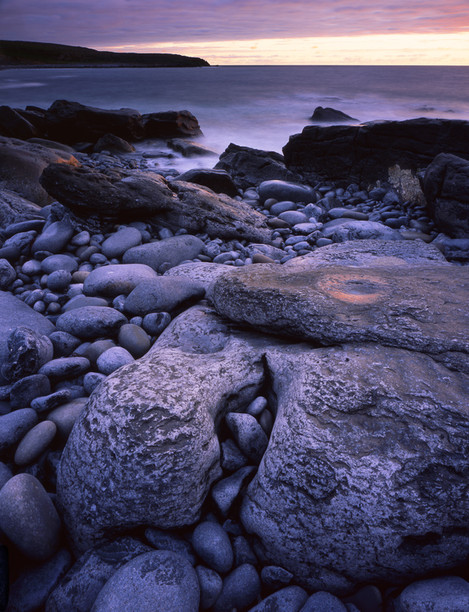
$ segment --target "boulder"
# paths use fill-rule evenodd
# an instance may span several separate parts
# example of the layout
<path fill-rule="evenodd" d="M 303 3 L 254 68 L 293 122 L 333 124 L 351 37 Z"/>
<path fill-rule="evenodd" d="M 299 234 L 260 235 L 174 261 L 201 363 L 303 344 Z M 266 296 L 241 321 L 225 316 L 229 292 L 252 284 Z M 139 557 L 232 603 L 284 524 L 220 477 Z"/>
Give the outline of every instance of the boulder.
<path fill-rule="evenodd" d="M 7 189 L 0 189 L 0 227 L 4 228 L 12 224 L 30 220 L 43 219 L 40 214 L 41 208 L 36 204 Z"/>
<path fill-rule="evenodd" d="M 168 147 L 174 151 L 180 153 L 184 157 L 193 157 L 206 155 L 217 156 L 216 152 L 204 146 L 193 142 L 178 138 L 174 138 L 167 142 Z"/>
<path fill-rule="evenodd" d="M 316 199 L 314 190 L 310 186 L 281 180 L 268 180 L 261 183 L 258 189 L 260 199 L 264 202 L 268 199 L 273 198 L 278 201 L 301 202 L 307 203 L 314 202 Z"/>
<path fill-rule="evenodd" d="M 256 551 L 265 562 L 280 565 L 294 574 L 296 581 L 304 588 L 346 594 L 359 583 L 389 582 L 402 583 L 436 570 L 445 570 L 463 563 L 469 551 L 469 532 L 467 525 L 466 481 L 469 474 L 467 429 L 468 423 L 469 375 L 451 371 L 427 356 L 413 351 L 365 344 L 317 349 L 304 345 L 266 351 L 266 366 L 277 401 L 277 415 L 269 443 L 258 471 L 247 490 L 240 516 L 245 529 L 257 538 Z"/>
<path fill-rule="evenodd" d="M 57 494 L 69 532 L 76 548 L 83 551 L 105 536 L 143 525 L 166 529 L 189 525 L 198 520 L 202 505 L 213 482 L 221 476 L 220 451 L 216 427 L 225 414 L 249 403 L 257 395 L 263 379 L 263 368 L 258 349 L 253 348 L 242 335 L 231 335 L 224 324 L 208 308 L 194 307 L 175 319 L 143 358 L 118 370 L 101 383 L 90 398 L 87 406 L 76 422 L 63 453 L 58 471 Z"/>
<path fill-rule="evenodd" d="M 218 313 L 238 323 L 246 324 L 267 332 L 290 336 L 327 345 L 349 342 L 374 342 L 433 354 L 469 371 L 467 356 L 469 352 L 467 293 L 469 289 L 469 271 L 467 267 L 432 264 L 398 265 L 393 264 L 357 267 L 334 264 L 295 271 L 291 268 L 270 264 L 262 264 L 233 271 L 229 276 L 221 276 L 209 290 L 209 296 Z"/>
<path fill-rule="evenodd" d="M 37 132 L 35 128 L 32 124 L 13 108 L 4 105 L 0 107 L 0 135 L 25 140 L 37 136 Z"/>
<path fill-rule="evenodd" d="M 393 121 L 371 122 L 353 126 L 306 126 L 300 134 L 293 135 L 283 149 L 286 167 L 293 171 L 303 173 L 309 176 L 344 183 L 355 182 L 366 186 L 378 180 L 388 180 L 389 169 L 397 164 L 404 170 L 416 171 L 425 168 L 439 153 L 449 152 L 469 160 L 469 121 L 419 118 L 405 121 Z"/>
<path fill-rule="evenodd" d="M 144 135 L 143 119 L 139 112 L 132 109 L 106 110 L 83 105 L 79 103 L 62 100 L 56 100 L 48 109 L 45 117 L 47 137 L 70 145 L 79 142 L 95 142 L 101 137 L 110 133 L 123 139 L 130 141 L 140 140 Z"/>
<path fill-rule="evenodd" d="M 124 308 L 125 312 L 135 315 L 143 316 L 151 312 L 170 312 L 190 302 L 194 303 L 204 296 L 205 290 L 201 284 L 187 278 L 171 276 L 159 277 L 153 280 L 142 282 L 128 295 L 124 303 Z"/>
<path fill-rule="evenodd" d="M 194 115 L 185 109 L 180 111 L 172 111 L 153 113 L 143 115 L 144 132 L 146 138 L 158 138 L 162 139 L 202 135 L 198 121 Z"/>
<path fill-rule="evenodd" d="M 218 169 L 197 169 L 191 169 L 176 177 L 176 180 L 194 183 L 207 187 L 217 193 L 224 193 L 231 197 L 239 195 L 237 188 L 230 176 L 225 170 Z"/>
<path fill-rule="evenodd" d="M 106 134 L 101 136 L 94 146 L 93 149 L 94 152 L 108 151 L 113 154 L 131 153 L 135 151 L 135 147 L 125 140 L 113 134 Z"/>
<path fill-rule="evenodd" d="M 328 107 L 323 107 L 319 106 L 315 108 L 315 109 L 310 119 L 316 123 L 333 123 L 331 124 L 341 123 L 356 122 L 358 121 L 345 113 L 339 110 Z"/>
<path fill-rule="evenodd" d="M 187 234 L 167 238 L 163 240 L 148 243 L 130 248 L 126 252 L 123 257 L 124 264 L 144 265 L 158 272 L 163 266 L 167 269 L 171 268 L 186 260 L 190 260 L 196 258 L 203 248 L 203 242 L 195 236 Z"/>
<path fill-rule="evenodd" d="M 42 174 L 41 183 L 50 195 L 82 217 L 97 216 L 111 219 L 134 220 L 138 217 L 152 219 L 158 224 L 177 230 L 182 228 L 192 233 L 206 233 L 213 237 L 220 237 L 226 239 L 246 239 L 256 242 L 270 242 L 271 232 L 267 225 L 265 216 L 254 210 L 248 204 L 233 199 L 223 194 L 217 194 L 207 188 L 181 181 L 169 182 L 159 175 L 142 173 L 112 178 L 96 171 L 83 168 L 73 169 L 62 164 L 51 164 Z"/>
<path fill-rule="evenodd" d="M 454 238 L 469 238 L 469 161 L 450 154 L 442 153 L 435 158 L 426 170 L 423 180 L 423 188 L 429 215 L 434 221 L 437 227 L 443 232 Z"/>
<path fill-rule="evenodd" d="M 40 184 L 39 179 L 43 170 L 51 163 L 58 163 L 63 166 L 68 165 L 78 165 L 77 161 L 72 155 L 62 151 L 55 150 L 38 145 L 11 138 L 0 137 L 0 188 L 12 191 L 38 205 L 43 206 L 51 202 L 51 198 Z"/>
<path fill-rule="evenodd" d="M 237 187 L 244 190 L 252 186 L 256 186 L 261 182 L 266 180 L 277 179 L 292 181 L 296 180 L 297 174 L 286 168 L 284 157 L 280 154 L 276 152 L 270 152 L 237 145 L 232 142 L 221 155 L 214 169 L 219 169 L 227 171 L 232 178 Z"/>

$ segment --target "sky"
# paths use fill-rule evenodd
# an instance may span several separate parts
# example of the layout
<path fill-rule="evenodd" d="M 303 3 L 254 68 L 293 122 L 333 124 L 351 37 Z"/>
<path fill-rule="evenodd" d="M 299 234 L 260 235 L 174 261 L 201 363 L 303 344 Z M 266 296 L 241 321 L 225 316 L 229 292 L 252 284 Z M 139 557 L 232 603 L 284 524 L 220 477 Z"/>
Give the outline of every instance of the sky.
<path fill-rule="evenodd" d="M 202 57 L 212 64 L 404 64 L 469 65 L 469 0 L 145 0 L 0 0 L 0 39 L 51 42 L 83 46 L 105 50 L 147 52 L 167 52 Z"/>

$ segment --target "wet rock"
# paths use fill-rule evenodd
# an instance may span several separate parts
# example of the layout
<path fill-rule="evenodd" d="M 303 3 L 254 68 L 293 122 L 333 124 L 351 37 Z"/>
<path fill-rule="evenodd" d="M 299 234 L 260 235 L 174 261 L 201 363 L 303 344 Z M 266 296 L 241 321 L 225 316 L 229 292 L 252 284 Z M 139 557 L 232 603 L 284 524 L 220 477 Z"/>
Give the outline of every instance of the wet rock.
<path fill-rule="evenodd" d="M 142 241 L 142 235 L 140 231 L 132 227 L 124 227 L 114 233 L 102 243 L 102 252 L 107 258 L 120 257 L 130 248 L 139 245 Z"/>
<path fill-rule="evenodd" d="M 196 136 L 202 134 L 198 121 L 194 115 L 185 109 L 180 111 L 172 111 L 152 113 L 143 115 L 143 119 L 146 138 L 159 138 L 163 139 L 170 138 L 176 138 L 180 136 Z"/>

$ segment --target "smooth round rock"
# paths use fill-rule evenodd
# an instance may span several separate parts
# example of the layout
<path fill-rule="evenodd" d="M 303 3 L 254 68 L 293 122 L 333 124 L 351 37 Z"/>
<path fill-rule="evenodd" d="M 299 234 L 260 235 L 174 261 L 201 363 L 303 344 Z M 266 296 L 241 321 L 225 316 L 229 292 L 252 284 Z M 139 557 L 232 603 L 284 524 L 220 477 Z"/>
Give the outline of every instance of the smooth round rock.
<path fill-rule="evenodd" d="M 142 326 L 145 331 L 149 334 L 153 336 L 157 336 L 168 326 L 171 321 L 171 315 L 166 312 L 159 312 L 157 313 L 152 313 L 145 315 L 142 322 Z"/>
<path fill-rule="evenodd" d="M 65 389 L 62 389 L 48 395 L 35 398 L 31 403 L 31 407 L 39 413 L 47 412 L 64 403 L 71 399 L 71 395 L 69 390 Z"/>
<path fill-rule="evenodd" d="M 102 244 L 102 252 L 107 258 L 120 257 L 130 248 L 141 244 L 142 240 L 141 232 L 135 228 L 131 227 L 125 227 L 110 235 Z"/>
<path fill-rule="evenodd" d="M 324 591 L 318 591 L 308 598 L 299 612 L 347 612 L 347 608 L 339 598 L 328 592 Z"/>
<path fill-rule="evenodd" d="M 21 466 L 27 465 L 35 461 L 47 448 L 55 437 L 57 429 L 56 424 L 49 420 L 45 420 L 34 426 L 24 437 L 19 444 L 14 457 L 14 461 L 16 465 Z"/>
<path fill-rule="evenodd" d="M 64 270 L 57 270 L 48 275 L 47 281 L 47 287 L 52 291 L 60 292 L 61 293 L 66 292 L 71 282 L 71 272 Z"/>
<path fill-rule="evenodd" d="M 96 372 L 89 372 L 84 376 L 83 383 L 85 391 L 89 396 L 95 389 L 97 387 L 106 379 L 106 375 Z"/>
<path fill-rule="evenodd" d="M 195 551 L 205 563 L 212 569 L 223 574 L 227 572 L 231 569 L 233 562 L 233 550 L 228 535 L 218 523 L 210 521 L 205 521 L 197 526 L 194 530 L 192 537 L 192 544 Z"/>
<path fill-rule="evenodd" d="M 69 255 L 63 254 L 54 254 L 56 255 L 51 255 L 42 260 L 41 265 L 42 272 L 49 274 L 53 273 L 54 271 L 61 270 L 67 271 L 71 273 L 75 272 L 78 268 L 78 264 L 75 258 Z"/>
<path fill-rule="evenodd" d="M 77 294 L 68 301 L 63 307 L 63 313 L 67 312 L 71 310 L 87 306 L 109 307 L 107 299 L 96 297 L 89 297 L 82 294 Z"/>
<path fill-rule="evenodd" d="M 124 365 L 134 362 L 133 356 L 125 349 L 121 347 L 113 347 L 102 353 L 98 358 L 96 363 L 99 371 L 107 376 Z"/>
<path fill-rule="evenodd" d="M 50 393 L 50 383 L 48 377 L 42 373 L 24 377 L 13 385 L 10 392 L 10 402 L 12 409 L 25 408 L 29 406 L 33 399 Z"/>
<path fill-rule="evenodd" d="M 67 312 L 62 315 L 57 319 L 56 326 L 59 331 L 64 331 L 83 339 L 93 339 L 101 336 L 114 335 L 123 324 L 127 322 L 126 317 L 118 311 L 110 307 L 86 306 L 85 307 L 77 308 Z"/>
<path fill-rule="evenodd" d="M 74 336 L 66 332 L 60 331 L 54 331 L 49 337 L 53 345 L 55 358 L 61 357 L 65 357 L 70 356 L 73 351 L 81 344 L 80 340 Z"/>
<path fill-rule="evenodd" d="M 147 333 L 142 328 L 137 325 L 131 324 L 125 324 L 119 329 L 118 340 L 119 345 L 128 351 L 133 357 L 137 359 L 143 356 L 150 348 L 150 339 Z"/>
<path fill-rule="evenodd" d="M 458 576 L 443 576 L 445 577 L 436 578 L 415 582 L 406 587 L 401 593 L 396 602 L 396 612 L 425 612 L 429 611 L 448 612 L 467 612 L 469 609 L 469 582 Z"/>
<path fill-rule="evenodd" d="M 6 259 L 0 259 L 0 289 L 5 290 L 16 278 L 16 271 Z"/>
<path fill-rule="evenodd" d="M 264 584 L 272 589 L 277 588 L 288 585 L 291 581 L 293 577 L 292 573 L 279 566 L 264 566 L 261 571 L 261 579 Z"/>
<path fill-rule="evenodd" d="M 199 582 L 200 588 L 200 608 L 203 610 L 210 608 L 218 598 L 221 592 L 223 585 L 223 581 L 217 572 L 200 565 L 195 568 Z"/>
<path fill-rule="evenodd" d="M 16 410 L 8 414 L 0 416 L 0 453 L 3 453 L 16 444 L 30 429 L 36 425 L 38 418 L 36 411 L 30 408 L 25 408 Z"/>
<path fill-rule="evenodd" d="M 89 360 L 83 357 L 75 357 L 64 357 L 51 360 L 40 369 L 39 373 L 47 376 L 55 380 L 60 379 L 74 378 L 83 374 L 90 368 L 90 364 Z"/>
<path fill-rule="evenodd" d="M 116 345 L 114 341 L 110 339 L 105 339 L 101 340 L 98 340 L 94 342 L 82 345 L 82 356 L 83 356 L 90 360 L 91 363 L 96 363 L 96 362 L 100 355 L 111 348 L 115 347 Z"/>
<path fill-rule="evenodd" d="M 243 564 L 231 572 L 224 580 L 222 591 L 213 608 L 213 612 L 232 612 L 233 609 L 243 609 L 253 604 L 257 599 L 260 593 L 261 584 L 256 568 L 249 564 Z"/>
<path fill-rule="evenodd" d="M 268 445 L 268 439 L 266 434 L 255 418 L 251 414 L 233 412 L 226 415 L 226 422 L 232 433 L 241 451 L 252 460 L 259 463 Z"/>
<path fill-rule="evenodd" d="M 51 411 L 48 415 L 48 420 L 49 420 L 56 424 L 58 437 L 63 441 L 67 440 L 75 422 L 82 412 L 87 403 L 88 399 L 87 397 L 80 397 L 66 403 Z"/>
<path fill-rule="evenodd" d="M 297 586 L 291 586 L 279 590 L 264 599 L 257 605 L 250 609 L 249 612 L 270 612 L 274 611 L 283 612 L 299 612 L 308 597 L 307 591 Z M 328 612 L 325 608 L 322 612 Z M 320 612 L 319 607 L 316 612 Z"/>
<path fill-rule="evenodd" d="M 14 329 L 8 336 L 7 340 L 8 352 L 8 356 L 2 368 L 3 375 L 10 381 L 14 381 L 37 372 L 39 368 L 53 357 L 53 346 L 49 338 L 45 335 L 39 333 L 28 327 L 22 326 Z"/>
<path fill-rule="evenodd" d="M 93 612 L 105 612 L 129 610 L 135 610 L 139 612 L 199 612 L 200 590 L 196 572 L 187 560 L 179 554 L 167 551 L 155 551 L 142 554 L 132 560 L 116 571 L 107 582 L 99 594 L 93 606 Z"/>
<path fill-rule="evenodd" d="M 113 298 L 119 295 L 123 294 L 127 295 L 141 282 L 154 279 L 158 277 L 156 272 L 149 266 L 142 263 L 130 263 L 126 264 L 108 265 L 97 268 L 90 273 L 85 280 L 83 286 L 83 291 L 86 296 L 103 296 Z"/>
<path fill-rule="evenodd" d="M 36 238 L 30 250 L 34 253 L 41 251 L 48 251 L 54 253 L 59 253 L 66 245 L 73 235 L 74 229 L 69 220 L 64 220 L 53 222 L 43 230 L 43 232 Z"/>
<path fill-rule="evenodd" d="M 10 479 L 0 491 L 0 527 L 6 535 L 24 556 L 37 560 L 44 560 L 50 557 L 58 548 L 61 523 L 56 510 L 50 498 L 41 483 L 32 475 L 25 473 L 21 473 Z"/>
<path fill-rule="evenodd" d="M 164 266 L 167 269 L 176 266 L 183 261 L 193 259 L 198 256 L 205 244 L 197 237 L 189 234 L 185 234 L 131 248 L 126 251 L 123 257 L 123 261 L 127 264 L 145 264 L 157 271 Z"/>
<path fill-rule="evenodd" d="M 0 461 L 0 490 L 9 479 L 13 476 L 13 474 L 11 470 L 5 463 Z"/>

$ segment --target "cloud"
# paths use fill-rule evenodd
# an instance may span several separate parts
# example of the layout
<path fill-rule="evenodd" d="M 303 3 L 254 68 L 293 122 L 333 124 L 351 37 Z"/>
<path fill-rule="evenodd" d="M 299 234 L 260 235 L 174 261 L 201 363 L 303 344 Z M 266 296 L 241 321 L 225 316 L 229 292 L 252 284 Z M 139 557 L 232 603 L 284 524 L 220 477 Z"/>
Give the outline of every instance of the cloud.
<path fill-rule="evenodd" d="M 102 48 L 121 45 L 179 41 L 191 42 L 277 38 L 293 38 L 401 33 L 440 33 L 469 31 L 469 6 L 466 0 L 424 0 L 414 4 L 406 0 L 364 0 L 353 3 L 349 0 L 200 0 L 108 0 L 16 0 L 0 0 L 0 38 L 31 40 L 72 44 Z"/>

